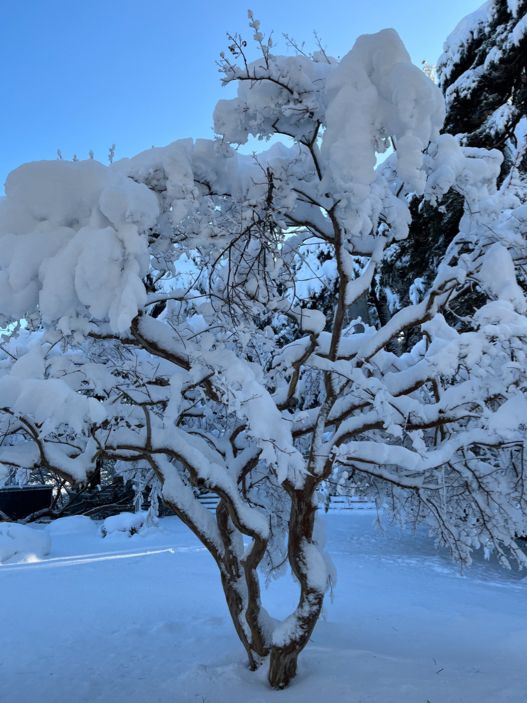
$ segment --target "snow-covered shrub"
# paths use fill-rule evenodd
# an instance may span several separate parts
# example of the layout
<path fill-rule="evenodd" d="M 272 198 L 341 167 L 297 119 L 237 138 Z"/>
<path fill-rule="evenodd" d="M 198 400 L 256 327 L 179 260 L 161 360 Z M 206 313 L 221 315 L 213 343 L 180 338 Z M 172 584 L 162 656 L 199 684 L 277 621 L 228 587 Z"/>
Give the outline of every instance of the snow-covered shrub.
<path fill-rule="evenodd" d="M 317 528 L 317 492 L 326 481 L 351 482 L 363 493 L 404 512 L 410 520 L 427 520 L 459 559 L 469 561 L 471 549 L 495 550 L 503 561 L 527 561 L 514 536 L 525 532 L 527 507 L 523 455 L 527 393 L 527 303 L 515 276 L 516 262 L 525 255 L 526 210 L 518 196 L 496 186 L 502 158 L 498 152 L 461 147 L 454 137 L 441 133 L 445 111 L 442 91 L 413 64 L 394 30 L 361 37 L 340 62 L 325 55 L 278 56 L 250 18 L 261 56 L 250 62 L 244 41 L 235 36 L 221 64 L 225 83 L 238 83 L 237 98 L 218 102 L 214 116 L 217 140 L 179 141 L 106 166 L 93 162 L 42 162 L 24 165 L 8 176 L 5 199 L 0 202 L 0 310 L 6 322 L 27 319 L 27 331 L 14 328 L 0 361 L 2 442 L 0 460 L 6 467 L 44 468 L 67 482 L 87 482 L 102 460 L 154 477 L 164 499 L 201 541 L 217 563 L 229 610 L 253 669 L 269 656 L 269 682 L 280 689 L 289 683 L 320 614 L 331 573 Z M 393 244 L 406 238 L 412 218 L 410 198 L 416 193 L 433 209 L 454 188 L 463 210 L 457 231 L 430 281 L 421 285 L 413 303 L 369 321 L 357 314 Z M 260 604 L 260 574 L 278 574 L 287 563 L 299 585 L 298 605 L 285 621 L 274 621 Z M 317 292 L 300 282 L 305 245 L 317 258 L 316 270 L 335 294 L 316 305 Z M 450 305 L 475 283 L 487 292 L 459 329 L 449 321 Z M 286 138 L 252 158 L 235 150 L 251 136 Z M 202 487 L 219 495 L 219 505 L 213 515 L 195 497 Z M 403 352 L 397 341 L 412 330 L 416 342 Z M 379 154 L 394 146 L 393 153 L 377 168 Z"/>
<path fill-rule="evenodd" d="M 144 511 L 134 513 L 124 512 L 109 517 L 104 520 L 100 529 L 102 537 L 118 534 L 132 536 L 138 533 L 150 523 L 148 512 Z"/>
<path fill-rule="evenodd" d="M 42 558 L 50 552 L 51 546 L 51 541 L 49 536 L 44 530 L 16 523 L 4 522 L 0 524 L 0 563 L 12 563 L 22 561 L 34 561 Z"/>

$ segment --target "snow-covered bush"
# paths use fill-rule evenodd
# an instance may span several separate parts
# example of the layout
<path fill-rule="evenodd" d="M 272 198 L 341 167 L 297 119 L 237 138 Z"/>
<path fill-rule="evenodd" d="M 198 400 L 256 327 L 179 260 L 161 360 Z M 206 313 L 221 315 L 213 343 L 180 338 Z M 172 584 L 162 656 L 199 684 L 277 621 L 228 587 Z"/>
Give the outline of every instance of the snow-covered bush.
<path fill-rule="evenodd" d="M 129 537 L 139 532 L 147 526 L 149 522 L 149 516 L 147 511 L 140 511 L 135 513 L 123 512 L 109 517 L 104 520 L 100 529 L 102 537 L 105 537 L 117 534 L 125 535 Z"/>
<path fill-rule="evenodd" d="M 152 474 L 165 500 L 202 542 L 217 563 L 230 614 L 253 669 L 268 656 L 270 685 L 283 688 L 296 673 L 297 660 L 319 617 L 332 574 L 316 525 L 318 492 L 327 480 L 352 484 L 415 520 L 424 518 L 459 558 L 468 561 L 472 549 L 496 550 L 502 560 L 526 561 L 514 538 L 526 528 L 524 445 L 527 402 L 525 297 L 515 278 L 515 261 L 525 253 L 526 206 L 514 195 L 495 187 L 502 156 L 496 152 L 461 147 L 453 137 L 440 133 L 445 111 L 441 91 L 414 65 L 393 29 L 362 37 L 340 62 L 320 53 L 310 56 L 276 56 L 251 17 L 260 56 L 250 62 L 244 41 L 235 36 L 222 62 L 225 83 L 238 83 L 237 98 L 220 101 L 214 113 L 217 140 L 179 141 L 106 166 L 93 162 L 43 162 L 23 165 L 9 176 L 0 210 L 0 311 L 7 322 L 27 319 L 28 330 L 14 328 L 1 360 L 2 433 L 0 460 L 7 467 L 41 467 L 69 482 L 86 482 L 101 460 Z M 370 323 L 356 315 L 393 243 L 406 238 L 412 215 L 407 199 L 417 193 L 433 208 L 452 187 L 461 196 L 463 211 L 459 229 L 429 285 L 421 287 L 413 303 Z M 260 573 L 276 574 L 288 563 L 299 586 L 298 605 L 285 621 L 275 621 L 260 604 Z M 317 265 L 335 296 L 316 309 L 311 289 L 300 283 L 303 247 L 322 254 Z M 448 321 L 449 305 L 476 281 L 488 294 L 459 330 Z M 251 136 L 282 139 L 254 157 L 243 156 L 234 148 Z M 218 494 L 220 501 L 213 515 L 195 497 L 201 487 Z M 403 354 L 397 341 L 411 329 L 417 342 Z M 393 153 L 377 169 L 378 155 L 393 146 Z"/>
<path fill-rule="evenodd" d="M 34 561 L 40 559 L 49 553 L 51 546 L 51 541 L 49 536 L 45 531 L 29 526 L 16 523 L 4 522 L 0 524 L 0 563 L 26 561 Z"/>

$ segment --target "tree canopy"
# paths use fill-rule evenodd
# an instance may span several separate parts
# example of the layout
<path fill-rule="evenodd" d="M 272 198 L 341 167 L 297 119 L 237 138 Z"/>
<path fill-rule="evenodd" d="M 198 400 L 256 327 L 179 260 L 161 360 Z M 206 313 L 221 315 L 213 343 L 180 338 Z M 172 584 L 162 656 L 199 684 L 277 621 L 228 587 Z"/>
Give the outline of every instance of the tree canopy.
<path fill-rule="evenodd" d="M 295 674 L 298 655 L 309 639 L 333 576 L 317 524 L 317 501 L 328 482 L 372 496 L 412 522 L 425 519 L 459 559 L 468 561 L 473 548 L 495 551 L 504 563 L 527 561 L 515 538 L 526 531 L 524 446 L 527 412 L 527 301 L 515 273 L 525 255 L 526 195 L 500 180 L 503 153 L 467 145 L 442 130 L 446 112 L 442 91 L 413 64 L 395 30 L 361 37 L 339 62 L 320 50 L 312 55 L 279 56 L 251 14 L 250 25 L 260 55 L 250 61 L 245 41 L 235 34 L 221 61 L 224 83 L 237 83 L 237 97 L 219 102 L 214 113 L 216 140 L 182 140 L 106 166 L 94 161 L 29 163 L 10 173 L 0 211 L 0 310 L 10 330 L 1 359 L 1 462 L 6 471 L 44 469 L 66 482 L 87 482 L 101 461 L 113 461 L 118 469 L 143 471 L 170 506 L 202 541 L 217 563 L 233 623 L 254 669 L 270 654 L 270 685 L 282 689 Z M 378 274 L 411 231 L 414 197 L 434 211 L 454 192 L 461 208 L 458 226 L 429 281 L 415 287 L 407 302 L 368 319 L 356 315 L 357 303 L 378 286 Z M 299 604 L 287 619 L 278 622 L 260 605 L 260 572 L 276 575 L 288 563 L 299 585 Z M 319 310 L 303 277 L 312 250 L 325 252 L 314 277 L 331 292 L 330 304 Z M 253 157 L 235 149 L 250 137 L 279 139 Z M 194 490 L 204 485 L 221 499 L 214 516 L 197 502 Z M 472 294 L 473 307 L 459 324 L 456 301 Z"/>

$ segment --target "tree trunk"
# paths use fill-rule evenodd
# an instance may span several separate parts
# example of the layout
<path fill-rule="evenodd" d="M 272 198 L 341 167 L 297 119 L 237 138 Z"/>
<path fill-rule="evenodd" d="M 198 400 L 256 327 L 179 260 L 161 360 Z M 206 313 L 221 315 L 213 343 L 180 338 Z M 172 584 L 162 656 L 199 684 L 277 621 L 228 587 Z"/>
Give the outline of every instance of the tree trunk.
<path fill-rule="evenodd" d="M 217 560 L 220 570 L 223 588 L 230 614 L 237 633 L 247 653 L 250 670 L 254 671 L 260 666 L 269 649 L 261 630 L 259 618 L 261 606 L 260 599 L 260 593 L 256 568 L 265 550 L 265 543 L 257 544 L 253 537 L 253 546 L 243 562 L 239 556 L 244 553 L 236 549 L 233 538 L 236 534 L 236 529 L 230 518 L 225 500 L 221 499 L 216 510 L 217 523 L 225 550 L 221 558 Z M 253 567 L 248 562 L 251 557 L 256 559 Z M 255 556 L 255 547 L 259 548 Z"/>
<path fill-rule="evenodd" d="M 275 689 L 283 689 L 287 687 L 296 674 L 297 670 L 297 661 L 302 647 L 295 643 L 284 647 L 273 647 L 271 651 L 268 676 L 268 680 L 271 687 Z"/>
<path fill-rule="evenodd" d="M 229 579 L 222 572 L 222 584 L 226 600 L 231 617 L 233 623 L 238 636 L 244 647 L 247 653 L 249 669 L 254 672 L 261 664 L 261 659 L 255 651 L 245 631 L 244 625 L 241 620 L 243 616 L 243 610 L 242 601 L 239 594 L 233 586 Z"/>
<path fill-rule="evenodd" d="M 308 569 L 305 558 L 304 543 L 312 543 L 316 506 L 313 499 L 317 480 L 307 481 L 303 490 L 298 490 L 289 484 L 285 484 L 291 499 L 291 509 L 289 523 L 288 557 L 292 570 L 300 585 L 300 596 L 294 617 L 296 621 L 296 631 L 289 641 L 271 648 L 268 680 L 271 687 L 275 689 L 282 689 L 287 687 L 296 674 L 298 657 L 309 641 L 322 609 L 324 594 L 310 583 Z"/>

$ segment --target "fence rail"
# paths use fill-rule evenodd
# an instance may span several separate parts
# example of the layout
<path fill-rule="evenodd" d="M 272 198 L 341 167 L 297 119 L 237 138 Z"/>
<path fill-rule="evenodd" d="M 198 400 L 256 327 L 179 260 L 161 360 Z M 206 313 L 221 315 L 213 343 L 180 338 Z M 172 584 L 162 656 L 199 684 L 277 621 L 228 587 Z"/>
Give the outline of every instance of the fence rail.
<path fill-rule="evenodd" d="M 364 509 L 369 508 L 372 506 L 371 502 L 361 498 L 342 496 L 331 496 L 328 508 L 329 511 L 335 511 L 357 509 Z M 213 513 L 216 509 L 219 501 L 218 495 L 210 492 L 208 493 L 201 493 L 198 497 L 198 499 L 203 506 Z M 320 507 L 324 509 L 323 503 Z"/>

